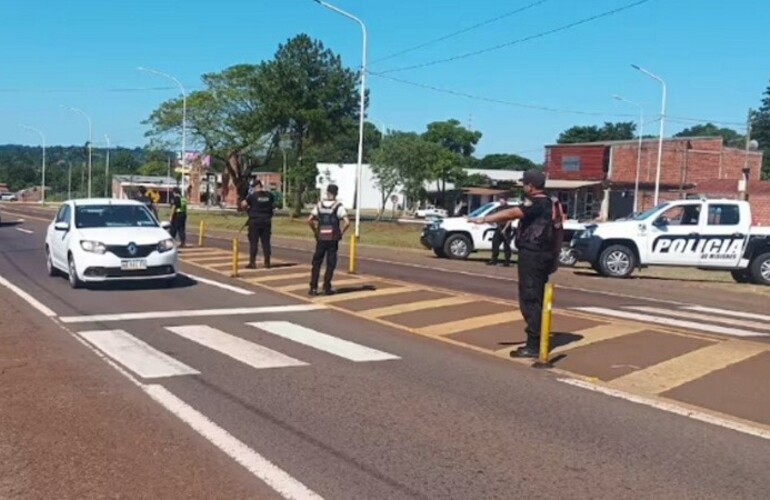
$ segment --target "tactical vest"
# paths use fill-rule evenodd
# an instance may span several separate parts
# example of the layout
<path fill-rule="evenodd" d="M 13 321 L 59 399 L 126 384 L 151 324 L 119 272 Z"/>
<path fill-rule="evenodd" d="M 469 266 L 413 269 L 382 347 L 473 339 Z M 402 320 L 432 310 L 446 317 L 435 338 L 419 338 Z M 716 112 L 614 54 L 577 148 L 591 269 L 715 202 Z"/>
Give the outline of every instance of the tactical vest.
<path fill-rule="evenodd" d="M 341 204 L 336 201 L 331 207 L 327 208 L 323 206 L 323 202 L 317 205 L 318 215 L 318 241 L 339 241 L 341 238 L 341 230 L 339 217 L 337 215 L 337 211 Z"/>
<path fill-rule="evenodd" d="M 181 198 L 180 196 L 180 207 L 176 209 L 178 210 L 176 212 L 181 215 L 185 215 L 187 212 L 187 201 L 186 197 L 182 196 Z"/>
<path fill-rule="evenodd" d="M 522 221 L 519 223 L 516 234 L 516 247 L 534 251 L 549 251 L 558 256 L 563 239 L 563 212 L 561 208 L 561 204 L 557 200 L 551 199 L 551 205 L 550 210 L 544 211 L 542 215 L 527 224 Z M 549 198 L 544 194 L 539 194 L 532 197 L 539 200 Z"/>

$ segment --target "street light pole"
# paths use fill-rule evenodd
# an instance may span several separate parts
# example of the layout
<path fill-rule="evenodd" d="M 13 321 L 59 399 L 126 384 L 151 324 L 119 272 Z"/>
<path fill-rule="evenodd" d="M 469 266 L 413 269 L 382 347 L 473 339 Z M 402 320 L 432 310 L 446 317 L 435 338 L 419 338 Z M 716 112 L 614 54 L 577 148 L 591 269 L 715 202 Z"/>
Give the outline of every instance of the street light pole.
<path fill-rule="evenodd" d="M 654 205 L 658 205 L 661 173 L 662 151 L 665 119 L 667 92 L 666 82 L 663 79 L 638 65 L 632 64 L 633 69 L 634 68 L 660 83 L 662 87 L 662 99 L 660 121 L 658 152 L 655 189 L 654 196 Z"/>
<path fill-rule="evenodd" d="M 77 108 L 71 107 L 65 107 L 73 112 L 80 114 L 85 117 L 88 123 L 89 130 L 88 149 L 88 198 L 91 198 L 92 192 L 92 122 L 91 118 L 88 114 L 81 110 Z"/>
<path fill-rule="evenodd" d="M 359 138 L 356 177 L 356 188 L 355 203 L 356 207 L 354 236 L 351 239 L 351 251 L 349 271 L 353 274 L 356 265 L 355 254 L 355 242 L 360 236 L 361 189 L 362 181 L 363 146 L 365 115 L 366 72 L 367 46 L 367 32 L 366 27 L 362 20 L 355 16 L 341 9 L 322 0 L 313 0 L 322 6 L 354 21 L 359 24 L 362 32 L 362 54 L 361 71 L 359 125 Z"/>
<path fill-rule="evenodd" d="M 187 95 L 186 90 L 180 80 L 169 74 L 153 69 L 139 66 L 138 70 L 154 74 L 165 78 L 172 81 L 178 85 L 182 93 L 183 99 L 182 133 L 182 149 L 181 153 L 182 171 L 182 191 L 185 195 L 185 184 L 184 179 L 186 164 L 186 134 L 187 100 Z"/>
<path fill-rule="evenodd" d="M 286 208 L 286 189 L 287 183 L 286 179 L 287 173 L 287 160 L 285 150 L 282 145 L 279 145 L 279 148 L 282 154 L 283 158 L 282 186 L 282 209 L 285 210 Z"/>
<path fill-rule="evenodd" d="M 26 125 L 19 125 L 23 128 L 35 132 L 40 135 L 42 144 L 42 169 L 41 192 L 41 204 L 45 204 L 46 177 L 46 141 L 43 132 L 33 127 Z"/>
<path fill-rule="evenodd" d="M 109 137 L 105 133 L 105 138 L 107 146 L 106 154 L 105 175 L 105 189 L 104 193 L 105 198 L 108 198 L 109 188 L 109 180 L 110 158 L 110 151 L 111 145 Z"/>
<path fill-rule="evenodd" d="M 640 122 L 636 170 L 635 183 L 634 200 L 633 213 L 638 213 L 638 208 L 639 187 L 640 179 L 640 171 L 642 147 L 643 142 L 644 120 L 644 111 L 642 105 L 614 94 L 613 98 L 620 101 L 633 105 L 639 108 L 640 112 Z"/>

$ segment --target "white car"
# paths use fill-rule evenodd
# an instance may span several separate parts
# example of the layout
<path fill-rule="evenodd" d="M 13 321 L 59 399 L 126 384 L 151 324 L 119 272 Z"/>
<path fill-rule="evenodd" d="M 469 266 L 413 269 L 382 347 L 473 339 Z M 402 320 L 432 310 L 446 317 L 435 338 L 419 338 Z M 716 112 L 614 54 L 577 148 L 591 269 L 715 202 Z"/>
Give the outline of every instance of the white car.
<path fill-rule="evenodd" d="M 54 276 L 62 272 L 68 276 L 70 284 L 74 289 L 89 283 L 128 280 L 161 280 L 171 285 L 177 276 L 178 255 L 175 243 L 167 231 L 168 223 L 160 224 L 144 204 L 134 200 L 90 199 L 64 202 L 61 206 L 47 231 L 45 248 L 49 275 Z"/>
<path fill-rule="evenodd" d="M 18 200 L 15 194 L 8 192 L 3 192 L 5 193 L 0 193 L 0 201 L 9 201 L 13 202 Z"/>
<path fill-rule="evenodd" d="M 418 209 L 414 215 L 418 218 L 443 218 L 448 216 L 447 210 L 435 207 L 435 206 L 430 205 L 422 209 Z"/>

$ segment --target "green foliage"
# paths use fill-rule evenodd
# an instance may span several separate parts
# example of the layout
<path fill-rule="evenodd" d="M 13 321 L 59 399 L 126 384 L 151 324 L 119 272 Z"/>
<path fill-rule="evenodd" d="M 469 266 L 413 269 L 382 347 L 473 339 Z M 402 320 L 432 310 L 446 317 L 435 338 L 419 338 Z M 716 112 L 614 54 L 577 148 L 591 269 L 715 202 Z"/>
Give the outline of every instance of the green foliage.
<path fill-rule="evenodd" d="M 622 140 L 630 140 L 635 137 L 636 125 L 634 122 L 620 122 L 614 123 L 606 121 L 602 127 L 594 126 L 574 126 L 561 133 L 557 139 L 557 143 L 562 144 L 592 142 Z"/>
<path fill-rule="evenodd" d="M 697 125 L 687 128 L 676 134 L 674 134 L 674 137 L 704 137 L 719 136 L 723 137 L 725 146 L 732 147 L 743 147 L 745 140 L 745 136 L 730 128 L 721 128 L 711 123 Z"/>
<path fill-rule="evenodd" d="M 760 149 L 764 152 L 762 167 L 762 178 L 770 180 L 770 86 L 769 84 L 763 95 L 762 103 L 759 109 L 752 114 L 752 123 L 751 138 L 758 141 Z"/>
<path fill-rule="evenodd" d="M 514 154 L 489 154 L 482 158 L 474 161 L 472 167 L 477 169 L 500 170 L 508 170 L 525 171 L 534 168 L 538 168 L 537 164 L 527 158 Z"/>
<path fill-rule="evenodd" d="M 453 119 L 445 121 L 439 121 L 428 124 L 426 132 L 422 136 L 425 140 L 439 145 L 451 152 L 466 157 L 470 157 L 475 150 L 475 148 L 482 136 L 482 133 L 477 131 L 471 131 L 462 126 L 458 120 Z"/>

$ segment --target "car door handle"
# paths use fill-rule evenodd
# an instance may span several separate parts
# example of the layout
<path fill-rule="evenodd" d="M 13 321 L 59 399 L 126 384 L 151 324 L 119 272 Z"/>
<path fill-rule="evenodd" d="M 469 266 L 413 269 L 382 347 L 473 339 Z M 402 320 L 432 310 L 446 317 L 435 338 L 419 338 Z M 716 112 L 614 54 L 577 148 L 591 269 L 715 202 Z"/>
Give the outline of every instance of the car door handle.
<path fill-rule="evenodd" d="M 695 232 L 690 232 L 688 236 L 699 236 L 699 233 Z"/>
<path fill-rule="evenodd" d="M 738 232 L 735 233 L 734 232 L 732 236 L 736 238 L 743 238 L 745 234 Z"/>

